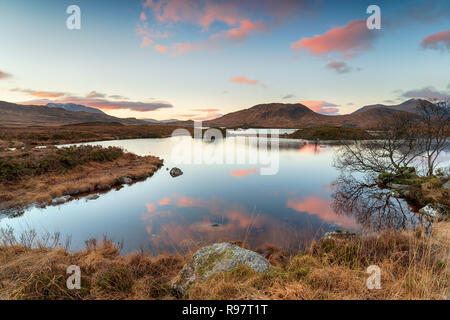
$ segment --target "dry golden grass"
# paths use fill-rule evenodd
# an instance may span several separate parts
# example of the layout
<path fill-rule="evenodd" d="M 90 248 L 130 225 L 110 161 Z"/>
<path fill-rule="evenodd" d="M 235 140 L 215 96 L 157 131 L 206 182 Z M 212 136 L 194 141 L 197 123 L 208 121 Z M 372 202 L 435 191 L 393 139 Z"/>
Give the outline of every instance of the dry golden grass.
<path fill-rule="evenodd" d="M 65 172 L 50 172 L 46 174 L 35 175 L 31 175 L 24 177 L 13 183 L 0 183 L 0 209 L 9 209 L 15 207 L 19 207 L 26 206 L 33 203 L 38 203 L 44 206 L 50 203 L 52 199 L 65 195 L 77 190 L 79 194 L 84 194 L 96 191 L 106 191 L 118 185 L 118 178 L 126 176 L 134 180 L 140 180 L 151 176 L 163 165 L 163 160 L 156 157 L 150 156 L 140 157 L 130 153 L 123 153 L 120 157 L 112 161 L 97 162 L 93 161 L 76 166 Z M 33 153 L 53 153 L 54 148 L 38 150 L 34 149 L 29 152 Z"/>
<path fill-rule="evenodd" d="M 124 256 L 120 255 L 117 246 L 106 240 L 97 246 L 96 241 L 88 241 L 87 249 L 74 253 L 69 253 L 63 249 L 30 248 L 16 243 L 0 245 L 0 299 L 207 299 L 416 299 L 445 299 L 449 293 L 450 275 L 447 261 L 442 261 L 442 257 L 448 256 L 449 243 L 437 243 L 433 239 L 418 232 L 414 234 L 387 233 L 348 240 L 322 240 L 314 244 L 306 251 L 290 257 L 275 253 L 276 248 L 264 249 L 265 255 L 275 266 L 268 271 L 258 274 L 247 268 L 241 267 L 228 272 L 215 275 L 202 282 L 195 282 L 182 298 L 170 286 L 189 256 L 163 254 L 155 258 L 143 253 L 134 253 Z M 68 290 L 66 286 L 66 267 L 73 264 L 80 266 L 82 274 L 82 290 Z M 366 286 L 366 267 L 371 264 L 377 264 L 381 270 L 381 290 L 369 290 Z"/>

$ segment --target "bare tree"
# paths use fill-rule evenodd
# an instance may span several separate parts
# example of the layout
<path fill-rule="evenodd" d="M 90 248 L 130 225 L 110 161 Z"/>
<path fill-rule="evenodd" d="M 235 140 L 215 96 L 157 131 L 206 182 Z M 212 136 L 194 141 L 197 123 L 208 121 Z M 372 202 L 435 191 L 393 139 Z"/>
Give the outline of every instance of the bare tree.
<path fill-rule="evenodd" d="M 419 117 L 411 113 L 404 113 L 394 117 L 378 125 L 377 131 L 383 132 L 379 139 L 375 140 L 353 141 L 345 142 L 338 151 L 335 158 L 335 166 L 342 170 L 355 171 L 367 173 L 382 173 L 386 172 L 396 174 L 401 172 L 406 167 L 410 166 L 422 152 L 420 138 L 417 134 L 417 125 Z"/>
<path fill-rule="evenodd" d="M 439 156 L 442 152 L 450 147 L 450 139 L 447 138 L 450 134 L 450 113 L 449 109 L 450 105 L 450 100 L 435 102 L 422 101 L 417 108 L 420 119 L 420 127 L 417 129 L 420 135 L 422 155 L 424 157 L 427 168 L 427 176 L 433 176 Z"/>
<path fill-rule="evenodd" d="M 418 223 L 428 226 L 430 223 L 421 217 L 411 213 L 406 203 L 400 199 L 395 197 L 390 190 L 378 188 L 376 183 L 373 183 L 370 178 L 356 179 L 350 175 L 342 175 L 333 183 L 334 191 L 331 198 L 333 199 L 332 206 L 333 210 L 338 214 L 343 214 L 354 218 L 362 226 L 367 229 L 372 230 L 394 229 L 401 230 L 415 225 Z"/>

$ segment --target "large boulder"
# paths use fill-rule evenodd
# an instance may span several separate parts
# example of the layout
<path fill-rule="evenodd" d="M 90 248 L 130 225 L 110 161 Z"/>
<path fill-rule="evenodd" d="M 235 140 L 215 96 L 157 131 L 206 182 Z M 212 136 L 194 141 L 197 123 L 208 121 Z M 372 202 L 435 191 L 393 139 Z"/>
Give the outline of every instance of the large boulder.
<path fill-rule="evenodd" d="M 252 269 L 256 272 L 262 272 L 268 270 L 271 266 L 267 260 L 257 253 L 229 243 L 217 243 L 210 246 L 204 247 L 194 253 L 193 257 L 182 269 L 178 279 L 173 283 L 173 287 L 183 295 L 192 283 L 197 280 L 202 281 L 215 274 L 228 271 L 240 266 L 246 266 Z"/>

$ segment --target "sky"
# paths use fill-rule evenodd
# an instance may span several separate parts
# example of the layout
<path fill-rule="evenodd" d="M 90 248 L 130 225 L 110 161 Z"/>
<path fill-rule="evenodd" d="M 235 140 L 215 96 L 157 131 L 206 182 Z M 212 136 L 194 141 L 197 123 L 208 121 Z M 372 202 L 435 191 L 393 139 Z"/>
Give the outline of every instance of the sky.
<path fill-rule="evenodd" d="M 303 103 L 315 111 L 325 114 L 346 114 L 368 104 L 397 104 L 411 98 L 450 98 L 450 0 L 377 1 L 373 0 L 310 1 L 302 0 L 150 0 L 133 1 L 91 0 L 0 0 L 0 100 L 19 103 L 44 105 L 49 102 L 70 102 L 98 108 L 113 116 L 158 119 L 205 120 L 262 103 Z M 366 21 L 372 14 L 366 11 L 371 4 L 380 7 L 381 29 L 368 29 Z M 80 7 L 80 29 L 68 29 L 66 22 L 73 12 L 65 12 L 71 4 Z"/>

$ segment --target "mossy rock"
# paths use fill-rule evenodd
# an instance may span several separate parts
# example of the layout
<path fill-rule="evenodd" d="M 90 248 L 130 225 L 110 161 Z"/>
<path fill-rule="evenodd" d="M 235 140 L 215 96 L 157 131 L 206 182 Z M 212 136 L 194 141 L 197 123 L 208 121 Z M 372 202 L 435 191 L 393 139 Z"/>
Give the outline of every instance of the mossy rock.
<path fill-rule="evenodd" d="M 245 266 L 256 272 L 263 272 L 268 270 L 271 266 L 267 260 L 257 253 L 229 243 L 217 243 L 210 246 L 204 247 L 197 251 L 190 260 L 183 268 L 177 281 L 173 282 L 173 288 L 182 294 L 186 292 L 190 285 L 195 281 L 202 281 L 213 275 L 222 272 L 228 272 L 239 267 Z"/>

